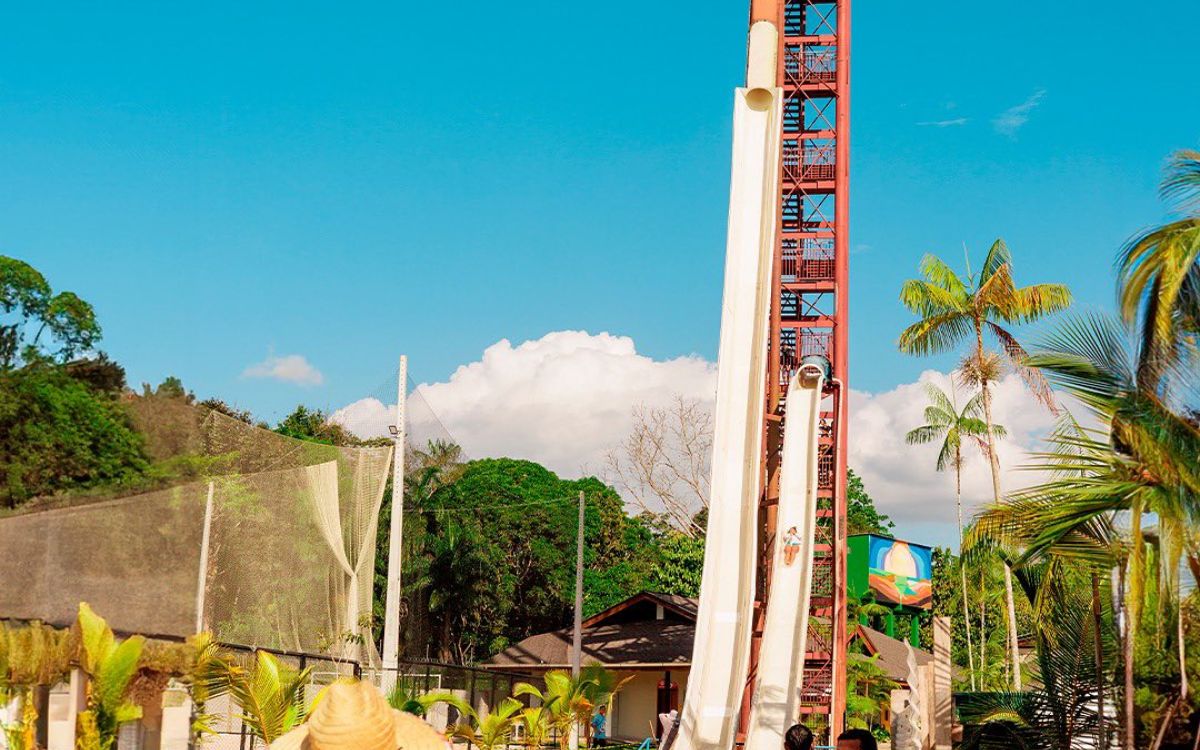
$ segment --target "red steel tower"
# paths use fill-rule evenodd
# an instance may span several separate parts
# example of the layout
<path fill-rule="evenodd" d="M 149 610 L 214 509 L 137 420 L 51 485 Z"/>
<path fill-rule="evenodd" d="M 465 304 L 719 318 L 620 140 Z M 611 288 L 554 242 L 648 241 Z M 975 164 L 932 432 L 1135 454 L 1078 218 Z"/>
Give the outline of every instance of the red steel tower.
<path fill-rule="evenodd" d="M 822 405 L 819 451 L 818 515 L 802 708 L 814 731 L 823 723 L 834 738 L 841 729 L 845 706 L 846 606 L 845 602 L 848 356 L 848 205 L 850 0 L 754 0 L 751 20 L 773 20 L 780 31 L 777 82 L 783 93 L 780 215 L 774 260 L 766 419 L 767 440 L 762 463 L 766 488 L 761 506 L 762 542 L 750 684 L 756 668 L 766 596 L 770 594 L 771 554 L 775 539 L 775 509 L 778 499 L 783 403 L 790 378 L 805 356 L 822 355 L 831 363 L 831 380 Z"/>

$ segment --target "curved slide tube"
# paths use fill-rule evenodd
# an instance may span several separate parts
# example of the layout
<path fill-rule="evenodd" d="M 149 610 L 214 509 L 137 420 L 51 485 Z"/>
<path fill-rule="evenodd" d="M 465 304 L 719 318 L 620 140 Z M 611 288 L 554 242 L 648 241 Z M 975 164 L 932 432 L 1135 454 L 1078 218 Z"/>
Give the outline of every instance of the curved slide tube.
<path fill-rule="evenodd" d="M 691 672 L 674 750 L 732 750 L 748 664 L 755 588 L 758 508 L 761 490 L 760 459 L 763 446 L 765 389 L 772 257 L 778 212 L 781 112 L 779 89 L 743 88 L 736 90 L 733 139 L 733 161 L 714 426 L 712 476 L 703 573 Z"/>
<path fill-rule="evenodd" d="M 821 359 L 821 363 L 805 363 L 789 384 L 786 406 L 786 416 L 771 584 L 744 750 L 778 750 L 783 747 L 783 734 L 798 719 L 806 653 L 817 503 L 819 417 L 828 363 Z"/>

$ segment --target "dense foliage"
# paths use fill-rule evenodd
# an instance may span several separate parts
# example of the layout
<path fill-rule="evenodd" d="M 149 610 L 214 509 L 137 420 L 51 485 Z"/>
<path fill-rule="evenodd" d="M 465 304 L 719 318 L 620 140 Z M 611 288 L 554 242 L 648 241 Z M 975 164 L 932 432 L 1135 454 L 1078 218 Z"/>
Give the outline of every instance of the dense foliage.
<path fill-rule="evenodd" d="M 585 534 L 584 613 L 598 612 L 644 589 L 671 589 L 670 593 L 695 594 L 703 546 L 670 528 L 627 515 L 621 497 L 597 479 L 564 480 L 534 462 L 511 459 L 486 459 L 442 468 L 453 479 L 433 484 L 414 482 L 406 493 L 405 558 L 406 648 L 410 653 L 463 661 L 484 658 L 529 635 L 559 628 L 569 622 L 573 600 L 578 494 L 585 493 Z"/>
<path fill-rule="evenodd" d="M 143 440 L 130 424 L 118 391 L 98 389 L 91 384 L 75 377 L 67 369 L 48 363 L 40 363 L 0 373 L 0 505 L 12 508 L 34 497 L 75 489 L 136 483 L 148 472 L 150 465 L 143 451 Z"/>

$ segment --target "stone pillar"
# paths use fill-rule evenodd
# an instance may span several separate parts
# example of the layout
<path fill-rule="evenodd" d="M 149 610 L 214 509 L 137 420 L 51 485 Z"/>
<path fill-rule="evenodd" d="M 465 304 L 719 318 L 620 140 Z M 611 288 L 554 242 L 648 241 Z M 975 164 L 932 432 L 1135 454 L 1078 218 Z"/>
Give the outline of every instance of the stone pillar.
<path fill-rule="evenodd" d="M 934 711 L 933 738 L 935 750 L 950 750 L 953 718 L 951 683 L 951 644 L 950 617 L 935 617 L 933 622 L 934 646 L 933 657 L 934 683 Z"/>

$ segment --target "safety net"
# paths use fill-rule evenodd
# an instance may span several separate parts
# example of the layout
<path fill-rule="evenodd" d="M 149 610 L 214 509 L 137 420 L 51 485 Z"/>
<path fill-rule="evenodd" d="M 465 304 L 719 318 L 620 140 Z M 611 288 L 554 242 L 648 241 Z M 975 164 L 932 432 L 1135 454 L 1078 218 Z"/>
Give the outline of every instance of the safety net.
<path fill-rule="evenodd" d="M 392 460 L 391 445 L 340 447 L 291 438 L 179 399 L 137 397 L 128 403 L 134 421 L 147 438 L 146 452 L 175 479 L 173 486 L 116 499 L 77 499 L 53 508 L 43 504 L 20 514 L 0 518 L 0 618 L 40 619 L 52 623 L 71 622 L 80 601 L 86 601 L 119 631 L 182 637 L 206 629 L 225 642 L 277 649 L 328 653 L 371 663 L 377 659 L 370 620 L 377 523 Z"/>

